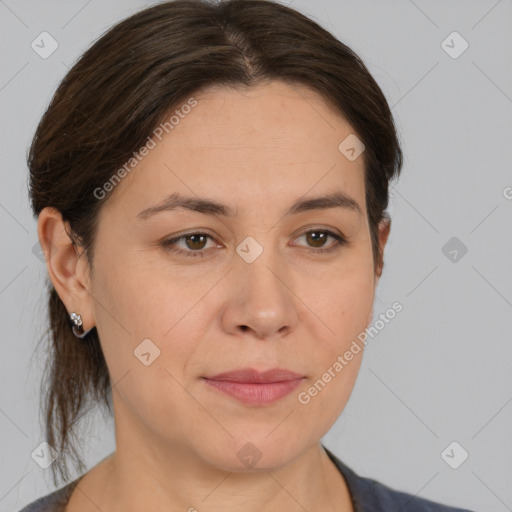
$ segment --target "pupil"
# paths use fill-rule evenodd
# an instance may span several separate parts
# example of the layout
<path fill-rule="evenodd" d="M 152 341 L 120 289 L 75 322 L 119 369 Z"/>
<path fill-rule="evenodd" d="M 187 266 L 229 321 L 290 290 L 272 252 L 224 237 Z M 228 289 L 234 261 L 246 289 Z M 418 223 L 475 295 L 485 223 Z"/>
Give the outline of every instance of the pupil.
<path fill-rule="evenodd" d="M 321 247 L 325 237 L 325 233 L 319 232 L 313 232 L 315 231 L 311 232 L 307 235 L 313 238 L 313 244 L 315 247 L 319 246 Z M 315 238 L 318 237 L 320 238 Z"/>
<path fill-rule="evenodd" d="M 188 243 L 186 244 L 190 246 L 188 247 L 194 249 L 202 248 L 202 246 L 200 247 L 197 246 L 197 239 L 203 238 L 202 239 L 206 238 L 202 235 L 189 235 L 187 241 L 193 240 L 192 243 L 192 245 L 188 244 Z M 201 242 L 198 243 L 201 244 Z M 204 244 L 204 239 L 203 241 Z M 194 241 L 195 239 L 195 243 Z"/>

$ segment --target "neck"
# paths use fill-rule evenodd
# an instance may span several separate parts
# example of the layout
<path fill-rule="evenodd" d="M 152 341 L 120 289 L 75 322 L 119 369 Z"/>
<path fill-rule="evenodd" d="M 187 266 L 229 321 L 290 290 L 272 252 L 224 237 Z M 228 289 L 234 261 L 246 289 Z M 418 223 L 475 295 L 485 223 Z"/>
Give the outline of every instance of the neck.
<path fill-rule="evenodd" d="M 206 460 L 189 445 L 184 445 L 182 440 L 174 444 L 155 438 L 155 434 L 143 429 L 140 422 L 131 422 L 124 417 L 122 422 L 116 422 L 116 451 L 87 474 L 78 485 L 79 491 L 71 496 L 67 512 L 107 510 L 111 512 L 128 512 L 142 510 L 165 510 L 169 512 L 201 512 L 206 509 L 210 512 L 262 512 L 280 512 L 284 509 L 288 512 L 335 512 L 354 512 L 349 491 L 344 479 L 319 442 L 280 465 L 258 468 L 259 463 L 250 469 L 235 471 L 219 467 L 210 461 Z"/>

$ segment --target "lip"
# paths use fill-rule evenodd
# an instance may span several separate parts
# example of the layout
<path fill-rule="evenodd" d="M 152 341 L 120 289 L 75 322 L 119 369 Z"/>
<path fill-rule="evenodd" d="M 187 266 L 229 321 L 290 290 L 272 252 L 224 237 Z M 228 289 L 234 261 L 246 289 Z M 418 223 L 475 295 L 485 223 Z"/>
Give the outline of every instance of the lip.
<path fill-rule="evenodd" d="M 250 368 L 243 368 L 227 372 L 221 373 L 211 377 L 205 377 L 209 380 L 226 381 L 244 383 L 271 383 L 287 381 L 298 379 L 304 376 L 289 370 L 278 368 L 271 369 L 263 372 Z"/>
<path fill-rule="evenodd" d="M 249 368 L 245 368 L 219 374 L 212 377 L 204 377 L 205 382 L 221 392 L 230 396 L 247 405 L 251 405 L 260 406 L 274 402 L 284 397 L 292 392 L 302 381 L 304 376 L 288 370 L 277 368 L 262 372 Z"/>

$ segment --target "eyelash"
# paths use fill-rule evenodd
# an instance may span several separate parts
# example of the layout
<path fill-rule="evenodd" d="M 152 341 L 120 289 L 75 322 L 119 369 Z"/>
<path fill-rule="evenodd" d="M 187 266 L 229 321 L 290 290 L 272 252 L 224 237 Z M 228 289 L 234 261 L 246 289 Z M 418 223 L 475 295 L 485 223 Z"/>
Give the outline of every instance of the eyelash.
<path fill-rule="evenodd" d="M 205 236 L 211 239 L 214 239 L 211 235 L 201 232 L 193 232 L 182 235 L 178 237 L 163 241 L 162 244 L 167 251 L 179 254 L 183 254 L 187 257 L 204 257 L 204 253 L 208 250 L 200 250 L 196 251 L 178 249 L 171 247 L 181 240 L 194 235 L 198 235 Z M 334 246 L 327 249 L 323 248 L 307 250 L 311 253 L 329 253 L 338 249 L 342 246 L 348 246 L 349 244 L 346 238 L 326 229 L 312 229 L 302 233 L 299 237 L 306 235 L 313 232 L 326 234 L 336 240 L 336 242 Z"/>

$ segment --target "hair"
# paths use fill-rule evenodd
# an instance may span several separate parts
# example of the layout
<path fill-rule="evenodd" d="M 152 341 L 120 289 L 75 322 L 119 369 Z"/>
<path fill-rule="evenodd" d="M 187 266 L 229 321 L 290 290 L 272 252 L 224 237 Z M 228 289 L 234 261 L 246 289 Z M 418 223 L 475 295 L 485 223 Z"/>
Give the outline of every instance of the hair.
<path fill-rule="evenodd" d="M 384 265 L 378 242 L 378 225 L 384 219 L 391 221 L 387 212 L 389 181 L 399 175 L 402 165 L 402 154 L 390 108 L 380 88 L 360 58 L 348 47 L 316 23 L 295 10 L 270 0 L 229 0 L 214 4 L 203 0 L 175 0 L 147 8 L 114 25 L 79 58 L 60 83 L 36 130 L 27 158 L 30 174 L 29 193 L 35 218 L 46 207 L 55 207 L 69 227 L 69 236 L 75 246 L 82 248 L 91 271 L 93 267 L 95 237 L 100 209 L 108 198 L 98 199 L 93 191 L 111 179 L 113 172 L 127 162 L 172 110 L 194 94 L 210 86 L 249 87 L 275 80 L 308 87 L 319 94 L 335 112 L 347 120 L 364 145 L 365 189 L 374 265 Z M 51 466 L 55 483 L 58 472 L 65 481 L 69 480 L 67 458 L 71 459 L 79 471 L 86 469 L 72 440 L 76 423 L 87 411 L 87 404 L 103 403 L 111 413 L 111 382 L 96 328 L 80 341 L 73 335 L 67 310 L 52 284 L 48 281 L 49 353 L 43 380 L 41 403 L 44 415 L 46 440 L 60 454 Z"/>

